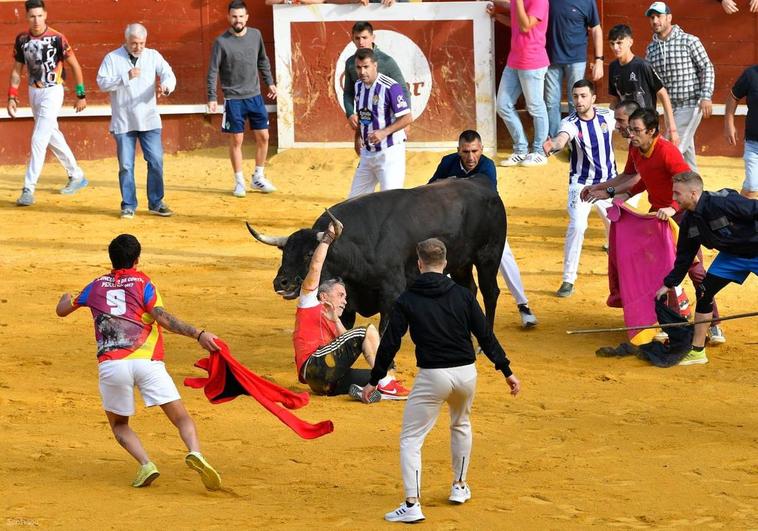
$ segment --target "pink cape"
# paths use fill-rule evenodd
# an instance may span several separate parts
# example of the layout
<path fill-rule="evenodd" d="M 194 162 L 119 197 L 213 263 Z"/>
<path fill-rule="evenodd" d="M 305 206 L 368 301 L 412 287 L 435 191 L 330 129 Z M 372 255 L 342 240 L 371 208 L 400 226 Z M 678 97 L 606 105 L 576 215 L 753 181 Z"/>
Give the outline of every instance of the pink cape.
<path fill-rule="evenodd" d="M 609 236 L 608 272 L 610 293 L 607 302 L 607 306 L 623 308 L 625 326 L 649 326 L 657 323 L 654 299 L 655 293 L 663 284 L 663 279 L 672 270 L 676 254 L 676 237 L 673 222 L 658 220 L 654 215 L 641 213 L 617 200 L 607 211 L 608 218 L 612 221 Z M 649 343 L 656 330 L 632 331 L 627 332 L 631 341 L 636 344 Z"/>
<path fill-rule="evenodd" d="M 217 404 L 230 401 L 240 395 L 248 395 L 252 397 L 301 437 L 305 439 L 313 439 L 331 433 L 334 429 L 333 423 L 329 420 L 311 424 L 299 418 L 288 410 L 300 408 L 308 404 L 310 395 L 306 392 L 296 393 L 266 380 L 252 372 L 233 357 L 227 345 L 217 338 L 220 351 L 210 353 L 209 357 L 198 360 L 194 365 L 208 372 L 208 377 L 186 378 L 183 385 L 193 388 L 204 388 L 205 395 L 211 403 Z"/>

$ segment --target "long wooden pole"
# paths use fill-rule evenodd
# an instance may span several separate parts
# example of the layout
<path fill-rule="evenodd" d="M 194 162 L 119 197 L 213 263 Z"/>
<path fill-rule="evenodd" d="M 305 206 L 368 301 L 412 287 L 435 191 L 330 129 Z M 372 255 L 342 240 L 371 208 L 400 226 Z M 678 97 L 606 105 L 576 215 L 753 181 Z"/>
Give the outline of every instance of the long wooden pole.
<path fill-rule="evenodd" d="M 699 321 L 664 324 L 660 324 L 645 326 L 619 327 L 591 329 L 569 330 L 566 331 L 567 334 L 585 334 L 624 331 L 654 329 L 660 328 L 662 329 L 689 326 L 712 322 L 714 319 Z M 720 317 L 716 320 L 723 321 L 758 316 L 758 312 L 751 312 L 725 317 Z"/>

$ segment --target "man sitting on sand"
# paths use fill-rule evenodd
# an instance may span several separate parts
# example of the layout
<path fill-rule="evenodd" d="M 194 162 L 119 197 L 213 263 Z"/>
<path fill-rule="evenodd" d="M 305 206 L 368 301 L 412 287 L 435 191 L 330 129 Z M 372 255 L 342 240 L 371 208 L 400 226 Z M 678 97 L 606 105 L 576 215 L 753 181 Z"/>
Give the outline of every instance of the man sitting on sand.
<path fill-rule="evenodd" d="M 362 354 L 371 368 L 374 364 L 374 360 L 380 339 L 379 333 L 373 325 L 346 330 L 340 319 L 347 303 L 345 283 L 339 278 L 327 280 L 319 284 L 322 270 L 330 244 L 338 238 L 342 231 L 342 225 L 335 219 L 326 232 L 319 235 L 319 242 L 312 256 L 308 272 L 301 286 L 293 336 L 295 359 L 299 380 L 303 383 L 307 383 L 316 394 L 330 396 L 350 393 L 355 398 L 360 399 L 361 388 L 369 381 L 370 371 L 365 369 L 353 369 L 352 366 Z M 392 375 L 388 375 L 379 382 L 377 389 L 379 393 L 372 395 L 372 402 L 382 399 L 405 400 L 409 393 Z"/>

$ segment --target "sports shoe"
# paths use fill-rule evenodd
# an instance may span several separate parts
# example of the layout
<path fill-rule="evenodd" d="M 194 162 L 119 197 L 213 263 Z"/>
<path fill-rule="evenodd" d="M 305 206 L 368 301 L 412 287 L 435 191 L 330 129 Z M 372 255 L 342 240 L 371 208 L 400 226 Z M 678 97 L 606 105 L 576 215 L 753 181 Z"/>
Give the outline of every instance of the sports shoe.
<path fill-rule="evenodd" d="M 547 164 L 547 158 L 538 153 L 534 152 L 528 154 L 524 159 L 520 165 L 524 167 L 529 167 L 542 166 Z"/>
<path fill-rule="evenodd" d="M 574 285 L 571 283 L 563 281 L 556 293 L 558 297 L 566 298 L 573 294 L 574 290 Z"/>
<path fill-rule="evenodd" d="M 84 188 L 88 185 L 88 180 L 83 177 L 76 179 L 69 177 L 68 183 L 65 187 L 60 190 L 60 193 L 66 195 L 71 195 Z"/>
<path fill-rule="evenodd" d="M 460 485 L 456 483 L 452 485 L 451 492 L 448 500 L 453 503 L 460 504 L 464 503 L 471 498 L 471 493 L 470 489 L 467 484 Z"/>
<path fill-rule="evenodd" d="M 704 364 L 708 363 L 708 358 L 707 358 L 705 349 L 699 352 L 693 349 L 677 364 L 683 366 L 699 364 Z"/>
<path fill-rule="evenodd" d="M 526 159 L 527 155 L 513 153 L 510 157 L 507 158 L 500 161 L 500 166 L 507 167 L 512 167 L 521 165 L 524 160 Z"/>
<path fill-rule="evenodd" d="M 665 343 L 669 338 L 668 333 L 663 330 L 662 330 L 657 333 L 656 334 L 653 339 L 658 342 Z"/>
<path fill-rule="evenodd" d="M 163 217 L 168 217 L 173 215 L 173 211 L 165 203 L 161 202 L 157 208 L 148 208 L 149 213 Z"/>
<path fill-rule="evenodd" d="M 351 384 L 348 391 L 349 396 L 358 401 L 369 404 L 375 403 L 381 400 L 382 396 L 380 392 L 376 388 L 371 394 L 367 402 L 363 402 L 363 387 L 356 384 Z"/>
<path fill-rule="evenodd" d="M 253 175 L 251 183 L 251 189 L 258 190 L 264 193 L 271 193 L 276 191 L 276 187 L 268 180 L 263 176 L 259 176 Z"/>
<path fill-rule="evenodd" d="M 130 219 L 134 218 L 135 214 L 135 210 L 130 208 L 125 208 L 121 210 L 121 215 L 119 216 L 123 219 Z"/>
<path fill-rule="evenodd" d="M 22 192 L 16 202 L 16 206 L 31 206 L 35 201 L 33 192 L 27 188 L 23 188 Z"/>
<path fill-rule="evenodd" d="M 709 343 L 715 345 L 719 344 L 723 344 L 727 341 L 721 329 L 718 325 L 712 325 L 708 331 Z"/>
<path fill-rule="evenodd" d="M 377 390 L 381 393 L 382 400 L 407 400 L 410 390 L 401 385 L 399 381 L 394 379 L 384 386 L 380 384 L 377 386 Z"/>
<path fill-rule="evenodd" d="M 155 464 L 151 462 L 149 462 L 139 468 L 137 476 L 131 485 L 136 488 L 147 487 L 156 479 L 160 476 L 160 474 Z"/>
<path fill-rule="evenodd" d="M 185 463 L 192 469 L 198 472 L 206 489 L 213 491 L 221 489 L 221 479 L 218 473 L 204 458 L 199 452 L 189 452 L 185 458 Z"/>
<path fill-rule="evenodd" d="M 391 522 L 400 522 L 409 523 L 418 522 L 424 520 L 425 518 L 421 510 L 421 507 L 419 501 L 410 506 L 404 501 L 397 509 L 385 514 L 385 520 Z"/>
<path fill-rule="evenodd" d="M 518 304 L 518 310 L 520 314 L 522 326 L 524 328 L 531 328 L 537 325 L 538 321 L 527 304 Z"/>
<path fill-rule="evenodd" d="M 245 184 L 246 183 L 237 181 L 234 189 L 233 194 L 236 197 L 242 198 L 246 196 L 246 191 Z"/>

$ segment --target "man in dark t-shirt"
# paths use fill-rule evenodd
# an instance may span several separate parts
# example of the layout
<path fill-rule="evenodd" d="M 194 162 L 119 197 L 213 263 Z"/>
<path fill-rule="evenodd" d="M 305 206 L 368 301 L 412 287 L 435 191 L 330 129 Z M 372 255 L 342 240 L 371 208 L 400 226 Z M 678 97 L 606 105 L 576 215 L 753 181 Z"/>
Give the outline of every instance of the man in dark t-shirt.
<path fill-rule="evenodd" d="M 735 83 L 726 102 L 725 115 L 725 135 L 729 144 L 736 145 L 737 137 L 734 119 L 738 101 L 743 98 L 747 99 L 748 111 L 745 124 L 745 139 L 744 158 L 746 175 L 741 192 L 743 196 L 753 199 L 758 199 L 758 65 L 754 65 L 745 69 Z"/>
<path fill-rule="evenodd" d="M 609 92 L 611 108 L 615 108 L 622 101 L 635 101 L 640 107 L 655 110 L 657 105 L 657 99 L 660 98 L 664 109 L 664 113 L 668 134 L 664 135 L 668 137 L 674 144 L 678 146 L 679 138 L 674 122 L 672 109 L 668 93 L 660 78 L 649 63 L 643 59 L 636 57 L 631 50 L 633 43 L 632 32 L 630 26 L 624 24 L 620 24 L 613 27 L 609 32 L 609 44 L 616 58 L 609 66 Z"/>

